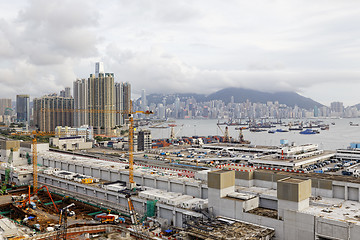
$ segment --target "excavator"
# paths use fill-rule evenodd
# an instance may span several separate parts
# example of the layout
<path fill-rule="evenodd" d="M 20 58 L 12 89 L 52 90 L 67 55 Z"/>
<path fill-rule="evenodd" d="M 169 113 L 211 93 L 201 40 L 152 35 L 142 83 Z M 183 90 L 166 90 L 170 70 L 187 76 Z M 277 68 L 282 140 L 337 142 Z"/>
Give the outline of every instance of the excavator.
<path fill-rule="evenodd" d="M 128 202 L 129 212 L 131 220 L 132 226 L 133 224 L 133 228 L 137 233 L 139 230 L 139 225 L 138 227 L 139 222 L 137 218 L 137 212 L 136 214 L 135 209 L 134 207 L 131 199 L 131 195 L 129 194 L 128 194 L 124 197 L 126 197 Z"/>
<path fill-rule="evenodd" d="M 60 228 L 57 233 L 57 240 L 63 239 L 67 239 L 67 218 L 70 212 L 69 208 L 75 206 L 74 202 L 73 204 L 72 202 L 71 204 L 61 209 L 60 208 L 59 221 Z"/>

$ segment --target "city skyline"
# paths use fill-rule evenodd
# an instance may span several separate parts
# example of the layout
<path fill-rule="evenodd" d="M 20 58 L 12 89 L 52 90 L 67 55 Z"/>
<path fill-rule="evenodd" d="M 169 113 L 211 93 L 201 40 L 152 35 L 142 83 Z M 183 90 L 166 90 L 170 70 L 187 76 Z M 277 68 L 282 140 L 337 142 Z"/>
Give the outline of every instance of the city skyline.
<path fill-rule="evenodd" d="M 68 86 L 72 86 L 72 82 L 87 75 L 95 62 L 102 61 L 118 81 L 131 83 L 134 96 L 140 96 L 143 88 L 148 93 L 162 92 L 181 93 L 188 92 L 210 93 L 225 87 L 240 87 L 272 92 L 277 91 L 294 91 L 328 106 L 334 101 L 340 101 L 349 106 L 360 103 L 356 90 L 360 87 L 359 79 L 360 75 L 356 64 L 359 60 L 357 39 L 359 34 L 355 23 L 359 21 L 359 1 L 349 1 L 305 2 L 301 1 L 257 1 L 251 2 L 231 1 L 225 4 L 218 1 L 178 2 L 169 2 L 139 1 L 131 3 L 112 1 L 102 4 L 98 1 L 51 1 L 36 0 L 5 3 L 1 11 L 3 19 L 0 29 L 2 40 L 0 51 L 1 97 L 14 99 L 17 94 L 29 94 L 33 98 L 42 96 L 50 92 L 58 92 Z"/>

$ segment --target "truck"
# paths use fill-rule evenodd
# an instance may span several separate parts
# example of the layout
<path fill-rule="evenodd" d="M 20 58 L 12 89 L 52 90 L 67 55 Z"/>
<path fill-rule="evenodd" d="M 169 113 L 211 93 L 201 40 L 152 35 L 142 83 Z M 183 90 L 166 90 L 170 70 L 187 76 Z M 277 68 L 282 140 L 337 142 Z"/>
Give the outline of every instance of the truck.
<path fill-rule="evenodd" d="M 95 216 L 95 220 L 97 220 L 101 222 L 102 223 L 109 223 L 114 224 L 121 223 L 125 223 L 125 219 L 117 215 L 111 214 L 106 214 L 102 213 L 104 214 L 99 214 Z"/>

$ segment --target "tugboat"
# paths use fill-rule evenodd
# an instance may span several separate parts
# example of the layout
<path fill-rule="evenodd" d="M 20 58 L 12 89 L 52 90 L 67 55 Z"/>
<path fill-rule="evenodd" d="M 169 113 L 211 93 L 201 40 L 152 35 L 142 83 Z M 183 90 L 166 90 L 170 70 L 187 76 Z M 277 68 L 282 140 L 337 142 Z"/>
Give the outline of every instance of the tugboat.
<path fill-rule="evenodd" d="M 288 130 L 281 129 L 277 129 L 276 132 L 288 132 Z"/>
<path fill-rule="evenodd" d="M 269 130 L 268 133 L 271 133 L 273 134 L 277 131 L 275 130 Z"/>

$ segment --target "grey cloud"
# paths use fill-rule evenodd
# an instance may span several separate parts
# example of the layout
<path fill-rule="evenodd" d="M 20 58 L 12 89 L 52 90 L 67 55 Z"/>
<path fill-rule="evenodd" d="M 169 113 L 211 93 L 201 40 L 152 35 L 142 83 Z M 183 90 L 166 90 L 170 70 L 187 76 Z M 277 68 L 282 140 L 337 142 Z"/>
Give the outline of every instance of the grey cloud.
<path fill-rule="evenodd" d="M 302 92 L 304 89 L 314 87 L 318 85 L 331 83 L 338 84 L 340 79 L 347 79 L 348 83 L 352 82 L 356 84 L 360 78 L 360 71 L 332 71 L 326 70 L 310 71 L 282 69 L 281 67 L 272 66 L 258 69 L 225 71 L 217 70 L 202 70 L 188 65 L 177 58 L 163 52 L 158 49 L 146 52 L 131 52 L 127 51 L 123 52 L 118 48 L 112 50 L 110 69 L 114 70 L 117 81 L 130 81 L 133 85 L 133 89 L 145 89 L 150 93 L 197 92 L 207 94 L 226 87 L 240 87 L 260 90 L 269 92 L 290 91 Z"/>
<path fill-rule="evenodd" d="M 39 96 L 53 92 L 57 92 L 66 86 L 71 86 L 72 81 L 77 78 L 73 70 L 78 66 L 82 59 L 88 59 L 98 55 L 98 33 L 96 30 L 98 14 L 95 7 L 86 1 L 58 1 L 33 0 L 28 2 L 28 4 L 19 10 L 18 16 L 14 19 L 0 19 L 0 73 L 0 89 L 8 89 L 3 97 L 13 97 L 19 92 L 31 94 L 33 96 Z M 11 59 L 11 64 L 5 64 L 9 62 Z"/>
<path fill-rule="evenodd" d="M 0 22 L 0 89 L 4 89 L 1 95 L 14 96 L 17 91 L 28 90 L 30 94 L 38 96 L 50 92 L 57 92 L 65 86 L 70 86 L 75 77 L 87 77 L 93 70 L 93 63 L 100 60 L 104 62 L 106 71 L 115 72 L 117 81 L 128 81 L 133 84 L 134 93 L 144 88 L 149 92 L 196 92 L 209 93 L 228 86 L 251 88 L 267 91 L 295 91 L 317 95 L 321 99 L 330 99 L 344 84 L 355 89 L 360 88 L 358 66 L 360 60 L 359 49 L 359 33 L 355 24 L 360 21 L 360 3 L 356 1 L 310 1 L 306 4 L 300 0 L 288 1 L 284 0 L 268 1 L 259 0 L 249 1 L 230 0 L 225 2 L 216 0 L 182 1 L 173 1 L 163 0 L 155 1 L 141 0 L 137 1 L 117 0 L 102 1 L 68 0 L 28 0 L 25 5 L 16 3 L 18 14 L 10 14 L 2 10 Z M 348 95 L 346 90 L 340 93 L 345 100 Z"/>

